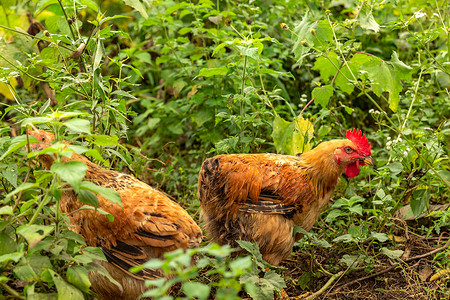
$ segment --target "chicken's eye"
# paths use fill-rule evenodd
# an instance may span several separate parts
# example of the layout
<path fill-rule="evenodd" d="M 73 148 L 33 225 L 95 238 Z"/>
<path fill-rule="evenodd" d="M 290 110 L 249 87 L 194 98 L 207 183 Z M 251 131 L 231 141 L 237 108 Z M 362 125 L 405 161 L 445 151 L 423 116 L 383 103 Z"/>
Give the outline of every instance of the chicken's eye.
<path fill-rule="evenodd" d="M 354 150 L 350 147 L 345 147 L 345 152 L 349 154 L 353 152 Z"/>
<path fill-rule="evenodd" d="M 44 142 L 45 141 L 45 137 L 42 137 L 42 141 Z"/>

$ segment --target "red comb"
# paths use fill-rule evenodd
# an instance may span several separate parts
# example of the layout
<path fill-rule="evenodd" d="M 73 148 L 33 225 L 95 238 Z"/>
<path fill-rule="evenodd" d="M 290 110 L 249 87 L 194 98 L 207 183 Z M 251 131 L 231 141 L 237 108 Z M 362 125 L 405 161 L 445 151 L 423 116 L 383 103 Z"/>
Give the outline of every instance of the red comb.
<path fill-rule="evenodd" d="M 357 145 L 362 153 L 365 155 L 371 155 L 371 146 L 369 142 L 365 136 L 359 129 L 355 129 L 351 130 L 349 129 L 346 133 L 346 137 Z"/>

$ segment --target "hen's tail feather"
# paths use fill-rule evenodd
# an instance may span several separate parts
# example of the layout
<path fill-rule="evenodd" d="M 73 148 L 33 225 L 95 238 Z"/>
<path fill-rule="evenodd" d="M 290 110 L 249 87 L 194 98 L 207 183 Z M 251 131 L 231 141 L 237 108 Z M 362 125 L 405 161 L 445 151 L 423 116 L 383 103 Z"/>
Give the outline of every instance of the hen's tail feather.
<path fill-rule="evenodd" d="M 136 273 L 130 273 L 130 268 L 143 264 L 148 261 L 149 257 L 145 254 L 141 247 L 129 245 L 120 241 L 117 241 L 117 246 L 113 247 L 112 249 L 108 249 L 104 247 L 100 247 L 106 258 L 108 262 L 112 264 L 117 267 L 130 276 L 136 279 L 141 280 L 154 279 L 163 277 L 161 270 L 145 269 Z M 130 256 L 134 254 L 134 257 L 130 257 Z"/>

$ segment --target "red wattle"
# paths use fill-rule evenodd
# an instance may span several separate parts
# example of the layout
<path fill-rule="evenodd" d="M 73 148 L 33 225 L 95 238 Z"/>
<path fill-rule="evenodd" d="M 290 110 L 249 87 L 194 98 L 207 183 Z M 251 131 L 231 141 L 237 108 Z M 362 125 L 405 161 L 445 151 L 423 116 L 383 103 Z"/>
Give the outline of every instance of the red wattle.
<path fill-rule="evenodd" d="M 359 161 L 356 161 L 356 162 L 345 167 L 345 174 L 349 177 L 351 178 L 356 176 L 358 175 L 360 171 L 359 166 Z"/>

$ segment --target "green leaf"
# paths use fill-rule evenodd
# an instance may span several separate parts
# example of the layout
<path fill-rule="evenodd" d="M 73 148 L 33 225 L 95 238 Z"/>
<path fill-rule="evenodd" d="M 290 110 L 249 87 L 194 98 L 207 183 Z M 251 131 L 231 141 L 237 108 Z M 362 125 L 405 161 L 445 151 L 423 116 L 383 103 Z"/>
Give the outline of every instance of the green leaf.
<path fill-rule="evenodd" d="M 336 75 L 337 69 L 340 65 L 340 62 L 336 53 L 332 52 L 329 52 L 317 58 L 312 69 L 312 70 L 316 70 L 320 72 L 321 79 L 325 82 L 328 82 L 329 78 Z"/>
<path fill-rule="evenodd" d="M 69 161 L 65 163 L 54 163 L 51 167 L 51 171 L 55 172 L 59 177 L 68 183 L 69 183 L 77 192 L 79 188 L 82 181 L 85 176 L 87 170 L 87 166 L 83 162 L 77 161 Z"/>
<path fill-rule="evenodd" d="M 199 77 L 201 76 L 206 77 L 210 77 L 218 75 L 223 75 L 227 74 L 228 70 L 227 67 L 223 67 L 219 68 L 203 68 L 201 69 L 199 74 L 195 77 Z"/>
<path fill-rule="evenodd" d="M 76 133 L 85 133 L 90 134 L 90 123 L 88 120 L 82 119 L 73 119 L 63 122 L 64 127 L 65 126 L 72 131 Z"/>
<path fill-rule="evenodd" d="M 387 256 L 392 259 L 397 259 L 401 257 L 403 255 L 404 251 L 402 250 L 390 250 L 387 248 L 383 247 L 381 250 L 381 252 Z"/>
<path fill-rule="evenodd" d="M 334 90 L 332 86 L 330 85 L 324 85 L 326 86 L 316 87 L 312 92 L 312 96 L 317 104 L 320 104 L 325 109 L 328 105 L 329 100 L 333 94 Z"/>
<path fill-rule="evenodd" d="M 27 137 L 26 135 L 22 135 L 17 137 L 12 140 L 10 145 L 6 151 L 0 158 L 0 161 L 13 152 L 24 146 L 28 143 L 27 141 Z M 30 143 L 37 142 L 37 139 L 31 136 L 29 136 L 29 141 Z"/>
<path fill-rule="evenodd" d="M 147 10 L 150 9 L 152 2 L 152 0 L 123 0 L 123 1 L 126 5 L 130 6 L 135 9 L 146 19 L 148 18 Z"/>
<path fill-rule="evenodd" d="M 120 194 L 116 191 L 110 188 L 108 188 L 102 187 L 91 182 L 85 181 L 83 181 L 80 187 L 82 189 L 88 190 L 97 194 L 98 194 L 103 197 L 114 203 L 116 203 L 123 207 L 122 204 L 121 197 L 120 199 Z"/>
<path fill-rule="evenodd" d="M 93 144 L 100 146 L 113 146 L 118 145 L 119 137 L 116 135 L 108 136 L 110 135 L 93 135 L 89 136 L 94 138 Z"/>
<path fill-rule="evenodd" d="M 68 267 L 66 275 L 67 281 L 82 291 L 86 293 L 89 293 L 89 288 L 90 290 L 91 283 L 89 279 L 88 272 L 85 267 L 75 265 Z"/>
<path fill-rule="evenodd" d="M 185 282 L 182 287 L 183 290 L 186 295 L 189 299 L 205 299 L 205 300 L 209 298 L 211 287 L 205 284 L 198 282 Z"/>
<path fill-rule="evenodd" d="M 274 290 L 286 287 L 286 285 L 282 277 L 274 271 L 270 270 L 271 271 L 266 272 L 264 278 L 259 277 L 250 273 L 247 273 L 241 276 L 240 281 L 241 284 L 245 284 L 245 288 L 246 292 L 250 295 L 252 299 L 257 299 L 270 300 L 274 299 Z"/>
<path fill-rule="evenodd" d="M 276 116 L 273 123 L 273 128 L 272 137 L 277 150 L 279 152 L 283 151 L 285 154 L 292 155 L 296 155 L 303 152 L 311 149 L 310 142 L 314 130 L 313 125 L 310 121 L 300 116 L 298 117 L 296 122 L 290 122 L 286 121 L 280 117 Z"/>
<path fill-rule="evenodd" d="M 393 162 L 395 163 L 391 163 L 386 166 L 390 171 L 392 175 L 397 175 L 402 172 L 403 168 L 403 165 L 399 162 Z"/>
<path fill-rule="evenodd" d="M 39 186 L 39 183 L 22 183 L 22 184 L 18 186 L 18 187 L 8 194 L 7 194 L 5 198 L 4 203 L 8 203 L 12 196 L 23 191 Z"/>
<path fill-rule="evenodd" d="M 2 165 L 4 164 L 0 165 L 2 169 L 2 173 L 3 177 L 9 181 L 14 187 L 17 187 L 17 172 L 18 168 L 16 164 L 14 164 Z"/>
<path fill-rule="evenodd" d="M 242 55 L 250 57 L 258 61 L 259 59 L 259 57 L 258 48 L 254 47 L 251 47 L 237 46 Z"/>
<path fill-rule="evenodd" d="M 380 97 L 383 92 L 389 92 L 389 106 L 392 111 L 396 112 L 399 102 L 399 95 L 403 87 L 401 80 L 408 80 L 411 76 L 411 68 L 399 60 L 396 52 L 393 52 L 392 58 L 392 62 L 388 62 L 384 61 L 379 58 L 371 56 L 369 61 L 361 66 L 361 70 L 366 71 L 371 82 L 371 86 L 375 94 Z"/>
<path fill-rule="evenodd" d="M 99 201 L 96 195 L 92 192 L 88 190 L 84 189 L 79 189 L 78 194 L 78 200 L 84 203 L 92 206 L 96 208 L 98 207 Z"/>
<path fill-rule="evenodd" d="M 333 32 L 328 20 L 314 21 L 309 20 L 309 16 L 308 11 L 303 18 L 300 24 L 296 26 L 293 30 L 294 33 L 292 38 L 294 41 L 293 51 L 296 59 L 300 61 L 306 53 L 307 54 L 314 47 L 321 50 L 327 50 L 328 48 L 329 42 L 331 42 L 333 38 Z"/>
<path fill-rule="evenodd" d="M 389 239 L 387 235 L 384 233 L 371 232 L 371 235 L 370 236 L 375 239 L 379 241 L 380 242 L 384 242 L 388 240 Z"/>
<path fill-rule="evenodd" d="M 204 108 L 206 109 L 202 109 L 195 113 L 192 117 L 193 121 L 197 124 L 198 127 L 200 127 L 205 123 L 213 119 L 214 117 L 214 110 Z"/>
<path fill-rule="evenodd" d="M 0 215 L 13 215 L 13 208 L 10 206 L 2 206 L 4 207 L 0 207 Z"/>
<path fill-rule="evenodd" d="M 53 226 L 36 225 L 32 224 L 27 224 L 21 226 L 17 228 L 17 232 L 18 234 L 23 236 L 27 241 L 29 245 L 29 248 L 32 248 L 33 246 L 44 238 L 52 232 L 53 232 L 54 228 Z"/>
<path fill-rule="evenodd" d="M 61 278 L 61 276 L 52 270 L 49 270 L 50 274 L 52 277 L 54 283 L 55 283 L 58 293 L 58 300 L 75 300 L 84 299 L 83 293 L 78 289 Z"/>
<path fill-rule="evenodd" d="M 260 68 L 259 71 L 259 73 L 263 74 L 267 74 L 281 76 L 285 76 L 290 78 L 295 79 L 291 72 L 287 72 L 277 71 L 272 69 L 264 68 Z"/>
<path fill-rule="evenodd" d="M 101 39 L 98 39 L 93 59 L 93 63 L 92 70 L 95 72 L 99 67 L 103 57 L 103 45 L 102 47 Z"/>
<path fill-rule="evenodd" d="M 419 216 L 427 210 L 429 206 L 429 202 L 431 195 L 429 190 L 426 186 L 425 188 L 415 190 L 412 194 L 412 196 L 410 200 L 410 206 L 415 218 L 419 217 Z"/>
<path fill-rule="evenodd" d="M 3 232 L 0 232 L 0 257 L 5 254 L 11 253 L 16 251 L 17 249 L 17 244 L 5 231 L 1 231 Z"/>
<path fill-rule="evenodd" d="M 360 26 L 364 29 L 369 30 L 373 30 L 374 32 L 378 32 L 380 27 L 380 25 L 378 24 L 373 16 L 372 11 L 372 6 L 366 2 L 361 9 L 359 16 L 359 20 Z"/>

